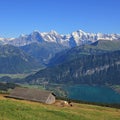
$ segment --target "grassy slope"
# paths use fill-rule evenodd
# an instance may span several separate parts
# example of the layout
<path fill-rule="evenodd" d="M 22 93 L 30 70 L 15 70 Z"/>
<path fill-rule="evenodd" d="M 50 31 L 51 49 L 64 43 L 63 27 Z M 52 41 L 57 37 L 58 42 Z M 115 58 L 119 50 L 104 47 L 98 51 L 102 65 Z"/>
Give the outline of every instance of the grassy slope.
<path fill-rule="evenodd" d="M 73 106 L 74 107 L 62 107 L 54 105 L 46 105 L 39 103 L 27 101 L 21 100 L 17 100 L 8 98 L 4 98 L 3 95 L 0 95 L 0 120 L 120 120 L 120 109 L 109 108 L 105 107 L 94 106 L 92 105 L 78 104 L 74 103 Z"/>

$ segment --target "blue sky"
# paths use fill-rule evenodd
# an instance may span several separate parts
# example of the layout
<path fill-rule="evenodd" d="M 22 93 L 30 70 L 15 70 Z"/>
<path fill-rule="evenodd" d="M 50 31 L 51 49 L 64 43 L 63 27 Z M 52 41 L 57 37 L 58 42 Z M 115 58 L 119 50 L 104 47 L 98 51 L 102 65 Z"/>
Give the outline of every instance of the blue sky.
<path fill-rule="evenodd" d="M 29 34 L 34 30 L 38 30 L 41 32 L 47 32 L 51 30 L 56 30 L 58 33 L 63 34 L 67 34 L 77 30 L 80 29 L 87 32 L 91 32 L 98 33 L 96 32 L 109 33 L 120 33 L 120 0 L 1 0 L 0 3 L 0 37 L 17 37 L 21 34 Z"/>

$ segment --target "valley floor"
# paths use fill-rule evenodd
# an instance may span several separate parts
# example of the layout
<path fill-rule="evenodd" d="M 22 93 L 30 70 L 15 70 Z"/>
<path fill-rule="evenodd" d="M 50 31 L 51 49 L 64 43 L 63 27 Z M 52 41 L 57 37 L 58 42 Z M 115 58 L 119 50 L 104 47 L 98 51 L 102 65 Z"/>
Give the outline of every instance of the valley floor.
<path fill-rule="evenodd" d="M 47 105 L 40 103 L 28 101 L 22 100 L 18 100 L 4 97 L 4 95 L 0 94 L 0 120 L 120 120 L 120 109 L 113 108 L 103 107 L 92 105 L 81 104 L 75 103 L 71 103 L 73 104 L 72 108 L 71 106 L 65 106 L 63 107 L 56 104 L 51 105 Z"/>

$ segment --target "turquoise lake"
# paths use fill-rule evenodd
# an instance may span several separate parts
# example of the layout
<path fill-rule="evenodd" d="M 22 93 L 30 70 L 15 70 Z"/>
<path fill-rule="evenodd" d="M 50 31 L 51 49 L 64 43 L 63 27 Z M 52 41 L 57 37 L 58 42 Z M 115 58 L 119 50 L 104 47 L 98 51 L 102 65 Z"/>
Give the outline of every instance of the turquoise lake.
<path fill-rule="evenodd" d="M 97 86 L 81 85 L 76 85 L 78 86 L 74 85 L 76 86 L 69 86 L 65 87 L 65 91 L 66 90 L 68 94 L 68 98 L 76 100 L 78 100 L 90 102 L 103 103 L 120 103 L 120 94 L 115 91 L 109 87 L 103 86 Z"/>

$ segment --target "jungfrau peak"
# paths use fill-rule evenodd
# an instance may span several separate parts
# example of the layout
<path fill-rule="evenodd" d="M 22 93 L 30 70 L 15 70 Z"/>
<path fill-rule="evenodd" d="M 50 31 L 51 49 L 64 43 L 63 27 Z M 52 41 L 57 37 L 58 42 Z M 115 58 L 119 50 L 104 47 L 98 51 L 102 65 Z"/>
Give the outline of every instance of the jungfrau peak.
<path fill-rule="evenodd" d="M 53 30 L 52 30 L 49 32 L 41 32 L 34 30 L 31 34 L 27 35 L 21 35 L 20 37 L 12 39 L 10 38 L 0 38 L 0 44 L 10 44 L 16 46 L 23 46 L 33 43 L 41 43 L 41 44 L 45 42 L 54 43 L 69 47 L 78 46 L 84 44 L 89 44 L 94 42 L 98 40 L 120 40 L 120 34 L 111 34 L 95 33 L 88 33 L 81 30 L 76 31 L 71 33 L 72 34 L 62 35 L 60 34 Z"/>

